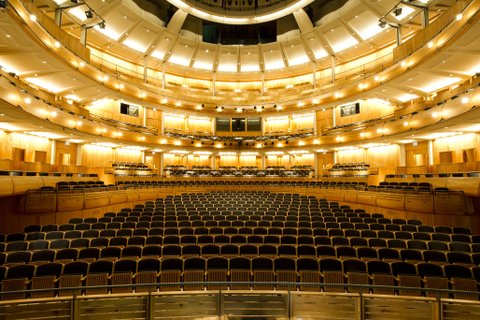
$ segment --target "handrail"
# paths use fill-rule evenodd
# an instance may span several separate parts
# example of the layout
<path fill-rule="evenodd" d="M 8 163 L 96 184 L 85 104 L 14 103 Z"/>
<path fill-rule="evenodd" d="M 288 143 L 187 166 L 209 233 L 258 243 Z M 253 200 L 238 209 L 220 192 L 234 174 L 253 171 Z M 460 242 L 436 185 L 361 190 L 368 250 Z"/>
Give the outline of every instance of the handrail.
<path fill-rule="evenodd" d="M 256 281 L 193 281 L 191 282 L 166 282 L 121 284 L 119 285 L 105 285 L 87 286 L 37 289 L 10 291 L 0 291 L 0 295 L 5 294 L 33 293 L 42 292 L 54 292 L 71 291 L 75 292 L 87 290 L 98 289 L 127 288 L 148 288 L 150 293 L 152 288 L 158 288 L 163 286 L 170 287 L 202 285 L 205 287 L 217 285 L 223 285 L 227 286 L 234 285 L 246 285 L 250 286 L 259 285 L 267 285 L 291 287 L 292 286 L 308 286 L 326 288 L 330 287 L 335 288 L 348 288 L 373 289 L 411 290 L 421 292 L 434 292 L 439 298 L 442 293 L 463 294 L 476 294 L 480 296 L 480 291 L 472 291 L 445 289 L 418 287 L 398 286 L 363 284 L 335 283 L 313 282 L 284 282 L 270 281 L 266 282 Z M 290 288 L 285 290 L 278 290 L 289 292 Z"/>

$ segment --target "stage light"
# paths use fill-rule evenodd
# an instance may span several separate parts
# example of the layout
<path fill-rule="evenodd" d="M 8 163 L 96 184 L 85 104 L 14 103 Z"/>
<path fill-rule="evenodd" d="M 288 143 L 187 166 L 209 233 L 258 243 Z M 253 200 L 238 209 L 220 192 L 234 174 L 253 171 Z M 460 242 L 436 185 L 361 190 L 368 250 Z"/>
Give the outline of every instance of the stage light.
<path fill-rule="evenodd" d="M 87 19 L 92 19 L 93 17 L 93 11 L 91 10 L 87 10 L 86 12 L 85 10 L 85 15 Z"/>

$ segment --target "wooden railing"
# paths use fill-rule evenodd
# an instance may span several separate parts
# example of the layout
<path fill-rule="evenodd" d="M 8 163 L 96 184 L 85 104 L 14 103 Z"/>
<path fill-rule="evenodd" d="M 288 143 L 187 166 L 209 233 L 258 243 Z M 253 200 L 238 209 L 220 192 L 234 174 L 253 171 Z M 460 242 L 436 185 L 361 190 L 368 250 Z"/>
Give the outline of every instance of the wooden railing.
<path fill-rule="evenodd" d="M 392 319 L 472 320 L 480 318 L 480 301 L 427 297 L 392 296 L 375 294 L 287 291 L 260 290 L 252 291 L 230 290 L 210 290 L 208 291 L 185 291 L 151 292 L 132 294 L 69 295 L 64 297 L 5 301 L 0 302 L 0 317 L 9 320 L 26 319 L 106 319 L 142 319 L 166 319 L 170 320 L 191 319 L 276 319 L 280 320 L 301 319 L 336 319 L 340 320 L 363 319 L 377 320 Z M 442 294 L 442 290 L 438 290 L 438 297 Z"/>

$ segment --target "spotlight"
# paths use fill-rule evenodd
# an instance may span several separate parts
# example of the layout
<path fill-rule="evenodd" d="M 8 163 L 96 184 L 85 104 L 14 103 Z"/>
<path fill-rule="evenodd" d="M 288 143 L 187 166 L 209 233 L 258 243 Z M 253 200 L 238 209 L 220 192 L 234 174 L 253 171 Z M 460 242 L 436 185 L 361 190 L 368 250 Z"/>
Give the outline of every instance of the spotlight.
<path fill-rule="evenodd" d="M 386 27 L 387 22 L 385 21 L 379 21 L 379 27 L 384 28 Z"/>
<path fill-rule="evenodd" d="M 0 8 L 6 8 L 7 4 L 7 0 L 0 0 Z"/>
<path fill-rule="evenodd" d="M 393 12 L 396 17 L 400 16 L 402 13 L 402 8 L 400 7 L 396 7 L 398 8 L 395 8 Z"/>
<path fill-rule="evenodd" d="M 85 10 L 85 15 L 87 19 L 89 19 L 93 18 L 93 14 L 92 10 L 87 10 L 86 12 Z"/>
<path fill-rule="evenodd" d="M 106 25 L 105 21 L 103 21 L 98 24 L 101 29 L 105 29 Z"/>
<path fill-rule="evenodd" d="M 79 2 L 79 0 L 71 0 L 72 3 L 74 3 L 78 4 Z"/>

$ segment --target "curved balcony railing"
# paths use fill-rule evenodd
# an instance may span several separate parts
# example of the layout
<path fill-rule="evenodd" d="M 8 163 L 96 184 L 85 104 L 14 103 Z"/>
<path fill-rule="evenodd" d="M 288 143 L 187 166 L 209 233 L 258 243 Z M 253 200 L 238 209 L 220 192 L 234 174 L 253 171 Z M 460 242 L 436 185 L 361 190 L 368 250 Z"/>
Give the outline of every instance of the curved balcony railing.
<path fill-rule="evenodd" d="M 334 289 L 345 288 L 348 284 L 303 283 L 277 282 L 247 283 L 239 282 L 238 285 L 284 285 L 286 290 L 218 290 L 196 291 L 174 291 L 156 292 L 157 283 L 147 284 L 84 287 L 55 289 L 58 292 L 66 292 L 66 296 L 51 298 L 8 300 L 0 302 L 0 314 L 11 319 L 31 319 L 34 313 L 36 318 L 63 319 L 67 317 L 73 319 L 96 318 L 108 319 L 125 318 L 148 319 L 280 319 L 371 319 L 375 320 L 386 319 L 432 319 L 436 320 L 477 319 L 480 313 L 480 301 L 443 298 L 444 295 L 461 295 L 469 294 L 478 298 L 478 293 L 460 291 L 422 288 L 398 287 L 363 285 L 348 285 L 349 290 L 360 292 L 355 293 L 314 292 L 287 290 L 290 286 L 294 288 L 298 285 L 311 286 Z M 376 289 L 391 290 L 407 290 L 412 293 L 428 292 L 431 297 L 420 297 L 371 294 L 367 291 Z M 100 290 L 127 289 L 132 288 L 144 289 L 145 293 L 102 294 L 81 295 L 81 290 Z M 161 283 L 163 287 L 174 286 L 194 285 L 202 287 L 210 285 L 223 286 L 229 284 L 224 282 L 195 282 L 190 283 Z M 16 294 L 41 293 L 49 293 L 48 289 L 15 292 Z"/>

